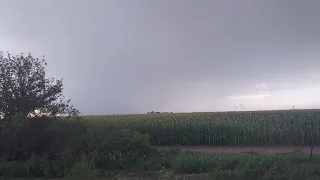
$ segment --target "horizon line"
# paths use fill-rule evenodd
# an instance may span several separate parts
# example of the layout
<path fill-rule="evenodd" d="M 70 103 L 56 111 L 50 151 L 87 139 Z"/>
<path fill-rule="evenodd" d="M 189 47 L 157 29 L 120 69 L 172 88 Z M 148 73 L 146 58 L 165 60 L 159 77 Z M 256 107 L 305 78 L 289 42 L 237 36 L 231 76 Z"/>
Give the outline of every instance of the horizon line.
<path fill-rule="evenodd" d="M 172 112 L 174 114 L 184 114 L 201 113 L 218 113 L 243 112 L 261 112 L 278 111 L 313 111 L 320 111 L 320 108 L 312 108 L 304 109 L 300 108 L 302 109 L 276 109 L 258 110 L 239 110 L 221 111 L 204 111 L 186 112 Z M 140 115 L 144 114 L 148 115 L 148 113 L 129 113 L 117 114 L 113 113 L 115 114 L 94 114 L 84 115 L 84 114 L 81 116 L 106 116 L 123 115 Z M 171 112 L 166 112 L 154 111 L 155 112 L 160 112 L 158 113 L 151 113 L 153 114 L 170 113 L 171 115 Z"/>

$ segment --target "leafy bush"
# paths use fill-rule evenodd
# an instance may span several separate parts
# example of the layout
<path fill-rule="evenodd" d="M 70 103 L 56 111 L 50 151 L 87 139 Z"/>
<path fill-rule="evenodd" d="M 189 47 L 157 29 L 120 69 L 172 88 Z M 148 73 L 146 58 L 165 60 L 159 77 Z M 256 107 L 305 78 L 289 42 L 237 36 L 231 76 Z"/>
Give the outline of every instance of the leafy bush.
<path fill-rule="evenodd" d="M 73 167 L 70 170 L 67 176 L 68 179 L 72 180 L 76 180 L 80 179 L 85 180 L 93 180 L 98 178 L 100 173 L 95 167 L 95 165 L 91 162 L 85 159 L 84 155 L 81 160 L 78 162 L 74 163 Z"/>
<path fill-rule="evenodd" d="M 60 161 L 54 160 L 56 161 L 49 161 L 43 158 L 38 157 L 33 155 L 29 160 L 25 161 L 18 161 L 2 162 L 0 165 L 0 177 L 7 178 L 37 178 L 44 177 L 48 178 L 59 177 L 63 177 L 64 175 L 64 165 L 65 164 Z"/>
<path fill-rule="evenodd" d="M 65 150 L 67 146 L 71 146 L 74 141 L 85 131 L 85 127 L 84 127 L 76 120 L 63 120 L 55 118 L 44 117 L 32 118 L 33 119 L 20 117 L 10 121 L 0 121 L 1 126 L 0 131 L 1 134 L 0 139 L 0 157 L 4 157 L 8 160 L 26 160 L 30 158 L 33 153 L 39 156 L 51 158 L 56 158 Z"/>
<path fill-rule="evenodd" d="M 62 177 L 68 174 L 75 167 L 74 162 L 79 162 L 84 155 L 88 161 L 93 162 L 94 167 L 110 170 L 126 168 L 138 160 L 143 162 L 151 147 L 149 140 L 149 136 L 133 130 L 121 129 L 115 129 L 108 126 L 104 126 L 99 124 L 92 124 L 80 119 L 67 120 L 55 118 L 43 117 L 28 119 L 21 117 L 17 117 L 10 121 L 0 121 L 1 126 L 0 131 L 0 157 L 5 163 L 0 166 L 0 176 L 9 177 Z"/>
<path fill-rule="evenodd" d="M 125 168 L 133 162 L 138 159 L 144 158 L 151 148 L 149 141 L 149 136 L 145 134 L 141 134 L 140 132 L 126 129 L 112 129 L 106 126 L 96 126 L 88 129 L 86 134 L 83 137 L 83 142 L 85 142 L 85 151 L 88 156 L 93 159 L 97 166 L 97 167 L 109 169 L 121 169 Z"/>

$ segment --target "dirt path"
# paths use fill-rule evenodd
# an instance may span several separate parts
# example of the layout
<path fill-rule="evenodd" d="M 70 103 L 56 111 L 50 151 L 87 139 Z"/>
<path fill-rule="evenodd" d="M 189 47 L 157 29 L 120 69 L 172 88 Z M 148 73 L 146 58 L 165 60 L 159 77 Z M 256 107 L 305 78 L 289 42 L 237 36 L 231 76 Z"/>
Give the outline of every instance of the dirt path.
<path fill-rule="evenodd" d="M 306 147 L 290 146 L 270 147 L 219 147 L 199 146 L 181 146 L 179 147 L 180 151 L 200 152 L 214 154 L 244 154 L 248 153 L 267 154 L 282 154 L 303 152 L 305 155 L 309 155 L 311 151 L 311 147 Z M 156 147 L 160 149 L 171 150 L 175 149 L 178 147 L 167 146 L 164 146 L 160 147 Z M 320 147 L 314 147 L 313 152 L 313 154 L 320 154 Z"/>

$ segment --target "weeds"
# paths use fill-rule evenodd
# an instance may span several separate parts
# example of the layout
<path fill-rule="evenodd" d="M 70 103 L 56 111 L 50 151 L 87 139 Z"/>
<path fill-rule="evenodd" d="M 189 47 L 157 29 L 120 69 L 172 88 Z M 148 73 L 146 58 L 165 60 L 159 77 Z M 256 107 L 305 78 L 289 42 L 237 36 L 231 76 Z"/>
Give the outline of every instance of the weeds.
<path fill-rule="evenodd" d="M 100 174 L 99 170 L 96 169 L 93 163 L 89 161 L 83 156 L 82 160 L 78 162 L 74 163 L 73 167 L 70 170 L 67 176 L 67 179 L 72 180 L 80 180 L 78 179 L 85 180 L 93 180 L 98 179 L 98 178 Z"/>

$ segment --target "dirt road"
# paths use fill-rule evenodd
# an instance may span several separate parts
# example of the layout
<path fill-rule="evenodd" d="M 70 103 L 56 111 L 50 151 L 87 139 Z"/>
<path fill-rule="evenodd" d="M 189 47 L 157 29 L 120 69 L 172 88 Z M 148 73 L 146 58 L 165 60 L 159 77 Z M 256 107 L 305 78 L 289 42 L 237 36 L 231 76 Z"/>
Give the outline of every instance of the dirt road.
<path fill-rule="evenodd" d="M 200 152 L 214 154 L 245 154 L 249 153 L 266 154 L 281 154 L 294 153 L 298 153 L 300 152 L 306 154 L 304 155 L 309 155 L 311 151 L 311 147 L 306 147 L 290 146 L 270 147 L 221 147 L 201 146 L 181 146 L 179 147 L 180 151 Z M 168 146 L 161 146 L 163 147 L 158 147 L 156 148 L 162 149 L 169 150 L 177 148 L 178 147 Z M 320 147 L 314 147 L 313 152 L 313 154 L 320 154 Z"/>

